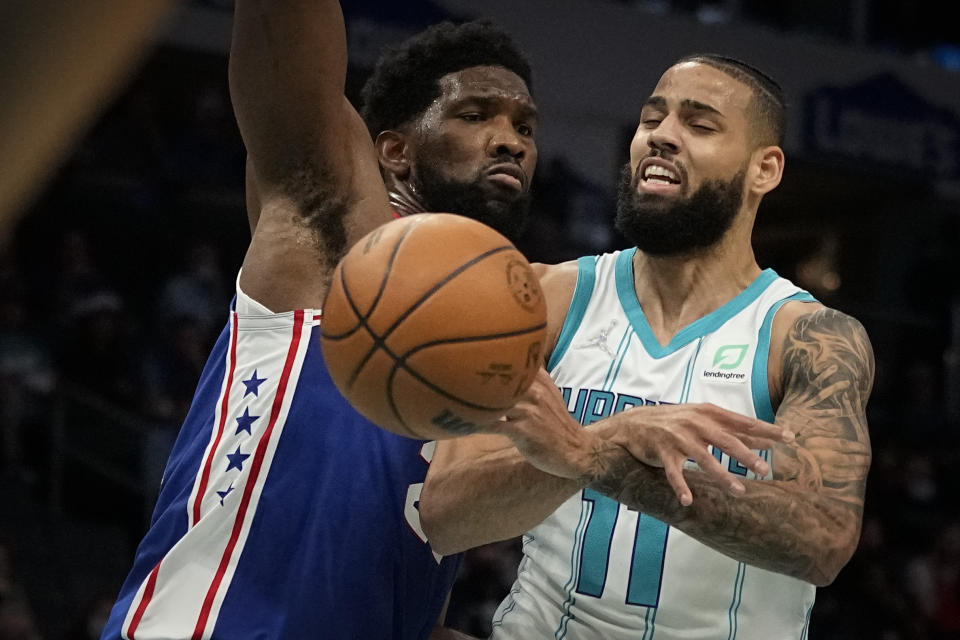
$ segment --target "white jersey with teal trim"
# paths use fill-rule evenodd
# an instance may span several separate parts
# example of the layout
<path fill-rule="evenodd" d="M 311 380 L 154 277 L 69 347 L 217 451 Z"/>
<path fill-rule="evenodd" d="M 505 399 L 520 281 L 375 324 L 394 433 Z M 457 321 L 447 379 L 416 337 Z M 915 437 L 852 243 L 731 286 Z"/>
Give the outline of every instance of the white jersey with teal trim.
<path fill-rule="evenodd" d="M 619 640 L 805 640 L 816 588 L 811 584 L 736 561 L 651 517 L 634 511 L 588 488 L 571 498 L 524 537 L 524 555 L 513 590 L 496 611 L 492 639 Z M 681 330 L 666 347 L 658 344 L 635 296 L 632 260 L 634 250 L 580 259 L 577 286 L 549 368 L 574 417 L 586 425 L 632 406 L 661 403 L 709 402 L 743 414 L 770 421 L 774 418 L 768 391 L 767 365 L 772 318 L 783 303 L 790 300 L 814 301 L 808 294 L 768 269 L 731 301 Z M 757 476 L 718 450 L 713 453 L 730 472 L 750 479 Z"/>

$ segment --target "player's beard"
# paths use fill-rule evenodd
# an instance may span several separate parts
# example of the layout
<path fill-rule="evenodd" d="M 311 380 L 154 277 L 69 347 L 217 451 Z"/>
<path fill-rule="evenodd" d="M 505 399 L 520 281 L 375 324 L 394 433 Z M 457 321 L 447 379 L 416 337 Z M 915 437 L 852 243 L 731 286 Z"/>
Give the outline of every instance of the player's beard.
<path fill-rule="evenodd" d="M 666 257 L 688 254 L 715 245 L 731 226 L 742 204 L 745 170 L 741 170 L 728 182 L 717 180 L 705 182 L 694 193 L 667 201 L 660 195 L 639 193 L 636 188 L 639 180 L 639 172 L 635 176 L 628 163 L 622 171 L 618 191 L 616 228 L 640 250 L 653 256 Z"/>
<path fill-rule="evenodd" d="M 484 184 L 482 175 L 469 182 L 458 181 L 444 176 L 429 162 L 423 162 L 418 167 L 415 187 L 428 211 L 454 213 L 466 216 L 482 222 L 495 229 L 512 241 L 516 241 L 526 228 L 529 216 L 530 202 L 530 192 L 526 191 L 509 200 L 498 199 L 491 196 L 490 187 Z"/>

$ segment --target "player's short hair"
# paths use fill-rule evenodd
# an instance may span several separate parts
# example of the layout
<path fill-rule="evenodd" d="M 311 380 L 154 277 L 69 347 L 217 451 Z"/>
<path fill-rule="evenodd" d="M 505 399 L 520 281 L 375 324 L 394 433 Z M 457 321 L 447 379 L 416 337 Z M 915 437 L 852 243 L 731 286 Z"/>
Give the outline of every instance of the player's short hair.
<path fill-rule="evenodd" d="M 717 54 L 693 54 L 679 59 L 676 64 L 688 62 L 698 62 L 715 68 L 750 87 L 753 93 L 750 106 L 751 111 L 749 115 L 753 121 L 753 139 L 759 146 L 776 145 L 782 146 L 786 127 L 786 103 L 784 91 L 779 83 L 759 69 L 739 59 Z"/>
<path fill-rule="evenodd" d="M 507 32 L 487 20 L 478 20 L 456 25 L 448 21 L 437 24 L 408 39 L 397 47 L 386 51 L 379 59 L 372 74 L 363 87 L 361 114 L 373 138 L 383 131 L 397 128 L 421 115 L 441 93 L 439 81 L 444 75 L 475 66 L 501 66 L 518 75 L 532 93 L 532 74 L 529 62 L 517 44 Z"/>

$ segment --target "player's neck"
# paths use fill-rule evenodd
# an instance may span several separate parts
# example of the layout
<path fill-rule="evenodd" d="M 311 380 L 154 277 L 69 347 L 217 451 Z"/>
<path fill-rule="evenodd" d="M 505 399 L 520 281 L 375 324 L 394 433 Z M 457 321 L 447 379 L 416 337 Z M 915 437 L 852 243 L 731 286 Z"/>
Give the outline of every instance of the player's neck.
<path fill-rule="evenodd" d="M 392 180 L 387 183 L 389 198 L 391 205 L 398 214 L 402 216 L 428 212 L 422 198 L 408 182 Z"/>
<path fill-rule="evenodd" d="M 645 316 L 659 342 L 665 345 L 683 328 L 727 303 L 753 282 L 761 273 L 748 242 L 743 246 L 731 246 L 731 242 L 722 241 L 714 247 L 688 255 L 677 257 L 655 257 L 637 250 L 633 261 L 635 290 Z"/>

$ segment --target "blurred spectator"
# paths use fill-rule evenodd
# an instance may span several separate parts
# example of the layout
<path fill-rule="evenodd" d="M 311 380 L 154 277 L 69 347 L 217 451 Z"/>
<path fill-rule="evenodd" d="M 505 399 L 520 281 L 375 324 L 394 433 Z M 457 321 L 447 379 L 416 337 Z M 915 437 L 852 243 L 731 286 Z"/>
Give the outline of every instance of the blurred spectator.
<path fill-rule="evenodd" d="M 108 619 L 110 611 L 114 603 L 114 595 L 101 593 L 93 597 L 83 610 L 78 620 L 62 639 L 64 640 L 98 640 Z"/>
<path fill-rule="evenodd" d="M 201 186 L 222 186 L 234 184 L 240 185 L 243 178 L 244 152 L 238 141 L 238 135 L 231 105 L 225 84 L 210 82 L 197 88 L 190 97 L 186 122 L 176 132 L 171 151 L 175 164 L 176 177 L 185 184 Z"/>
<path fill-rule="evenodd" d="M 18 585 L 14 582 L 12 571 L 9 550 L 0 543 L 0 640 L 41 640 L 33 614 L 25 597 Z"/>
<path fill-rule="evenodd" d="M 55 377 L 48 351 L 42 340 L 31 330 L 29 314 L 22 278 L 11 261 L 0 258 L 0 289 L 3 293 L 0 299 L 0 471 L 15 479 L 24 480 L 31 476 L 25 444 L 30 429 L 42 421 L 39 408 L 43 406 L 43 399 L 52 389 Z"/>
<path fill-rule="evenodd" d="M 224 277 L 218 249 L 210 243 L 197 241 L 189 245 L 181 265 L 176 273 L 164 283 L 156 308 L 156 316 L 163 324 L 186 319 L 192 322 L 202 334 L 217 335 L 226 321 L 230 295 L 225 284 L 230 279 Z M 207 352 L 206 343 L 202 343 L 200 351 Z"/>
<path fill-rule="evenodd" d="M 897 587 L 900 581 L 900 569 L 895 559 L 890 556 L 882 522 L 877 517 L 869 516 L 864 520 L 860 544 L 853 558 L 840 574 L 834 584 L 825 589 L 819 589 L 810 624 L 810 639 L 821 638 L 825 640 L 919 640 L 926 637 L 911 608 L 909 601 Z"/>
<path fill-rule="evenodd" d="M 136 332 L 134 319 L 126 314 L 124 302 L 116 291 L 108 289 L 99 289 L 74 297 L 73 304 L 67 311 L 67 326 L 62 334 L 59 352 L 59 367 L 64 380 L 124 408 L 137 407 L 135 365 L 132 355 L 133 338 Z"/>
<path fill-rule="evenodd" d="M 950 344 L 944 354 L 944 367 L 945 371 L 944 380 L 945 411 L 950 424 L 954 426 L 960 425 L 960 292 L 954 292 L 952 300 L 950 313 L 951 317 L 951 339 Z"/>
<path fill-rule="evenodd" d="M 78 229 L 68 229 L 60 239 L 59 254 L 59 266 L 56 299 L 58 311 L 62 312 L 73 308 L 94 291 L 102 289 L 105 285 L 103 276 L 94 262 L 89 237 L 85 231 Z"/>
<path fill-rule="evenodd" d="M 201 324 L 195 316 L 172 317 L 161 329 L 159 336 L 152 340 L 142 362 L 143 393 L 141 399 L 141 414 L 150 418 L 141 451 L 141 464 L 143 487 L 147 495 L 154 495 L 159 486 L 169 452 L 172 448 L 180 425 L 189 410 L 197 383 L 206 361 L 210 346 L 209 328 Z"/>
<path fill-rule="evenodd" d="M 10 557 L 9 552 L 6 546 L 0 544 L 0 602 L 9 597 L 12 593 L 13 586 L 12 571 L 10 564 Z"/>
<path fill-rule="evenodd" d="M 947 640 L 960 637 L 960 522 L 953 522 L 941 530 L 935 541 L 932 552 L 914 557 L 907 566 L 905 582 L 908 594 L 912 597 L 913 604 L 926 618 L 932 631 L 930 638 Z"/>
<path fill-rule="evenodd" d="M 158 339 L 153 340 L 142 362 L 143 392 L 142 412 L 158 421 L 176 428 L 185 416 L 191 404 L 197 381 L 205 363 L 208 350 L 207 337 L 204 331 L 206 327 L 194 316 L 177 316 L 163 326 Z"/>
<path fill-rule="evenodd" d="M 467 551 L 451 594 L 451 600 L 446 621 L 449 626 L 480 637 L 488 637 L 492 631 L 491 624 L 496 609 L 509 590 L 517 574 L 517 567 L 522 557 L 519 538 L 490 544 Z"/>
<path fill-rule="evenodd" d="M 26 601 L 21 596 L 17 595 L 0 601 L 0 640 L 41 640 L 33 615 Z"/>
<path fill-rule="evenodd" d="M 891 502 L 891 510 L 888 515 L 891 528 L 897 532 L 896 544 L 925 548 L 931 543 L 939 525 L 943 518 L 943 506 L 940 501 L 941 494 L 934 459 L 929 452 L 904 450 L 897 455 L 899 464 L 895 477 L 899 480 L 894 494 L 884 497 Z"/>

